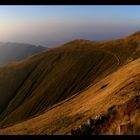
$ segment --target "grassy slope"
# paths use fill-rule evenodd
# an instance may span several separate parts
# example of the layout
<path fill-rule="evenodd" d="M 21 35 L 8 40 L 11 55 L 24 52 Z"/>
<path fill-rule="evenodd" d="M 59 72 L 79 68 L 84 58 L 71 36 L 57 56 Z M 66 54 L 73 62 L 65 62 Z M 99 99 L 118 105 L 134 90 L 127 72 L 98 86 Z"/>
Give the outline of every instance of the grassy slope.
<path fill-rule="evenodd" d="M 16 94 L 16 95 L 10 102 L 0 117 L 1 119 L 5 118 L 3 122 L 7 123 L 17 121 L 23 119 L 25 119 L 30 116 L 34 115 L 39 112 L 45 108 L 54 104 L 76 93 L 89 85 L 94 82 L 94 80 L 100 79 L 102 77 L 112 71 L 113 68 L 116 68 L 117 61 L 115 57 L 103 52 L 99 51 L 94 51 L 93 49 L 90 51 L 85 51 L 77 50 L 79 51 L 55 52 L 49 52 L 45 57 L 26 79 L 22 84 Z M 98 77 L 100 74 L 100 78 Z"/>
<path fill-rule="evenodd" d="M 0 92 L 0 113 L 3 110 L 6 105 L 12 98 L 18 90 L 23 83 L 27 78 L 36 66 L 38 61 L 43 57 L 43 53 L 41 56 L 37 57 L 29 58 L 23 61 L 15 63 L 16 64 L 5 65 L 4 67 L 0 67 Z"/>
<path fill-rule="evenodd" d="M 129 116 L 122 114 L 127 110 L 131 115 L 131 123 L 133 124 L 134 132 L 133 134 L 139 134 L 140 132 L 139 130 L 140 126 L 139 116 L 140 114 L 138 106 L 140 107 L 139 98 L 136 103 L 134 99 L 137 97 L 137 92 L 140 87 L 140 59 L 138 59 L 124 66 L 115 72 L 98 82 L 94 85 L 90 87 L 85 91 L 78 95 L 74 95 L 71 97 L 53 106 L 49 109 L 44 112 L 44 114 L 28 120 L 7 128 L 0 130 L 0 134 L 69 134 L 71 129 L 76 126 L 85 122 L 88 116 L 93 117 L 97 115 L 106 113 L 110 107 L 115 106 L 115 110 L 119 113 L 114 119 L 108 127 L 105 127 L 109 124 L 102 125 L 102 130 L 101 134 L 120 134 L 117 129 L 121 124 L 125 124 Z M 100 88 L 104 85 L 108 85 L 104 88 Z M 125 134 L 125 130 L 120 133 Z M 106 122 L 109 123 L 111 122 Z"/>
<path fill-rule="evenodd" d="M 93 85 L 107 75 L 112 72 L 122 64 L 126 63 L 126 60 L 130 59 L 132 53 L 133 55 L 139 47 L 139 34 L 135 37 L 129 37 L 122 39 L 114 41 L 108 42 L 92 42 L 84 40 L 76 40 L 63 45 L 57 48 L 49 50 L 31 58 L 16 64 L 7 66 L 1 68 L 0 73 L 0 82 L 2 78 L 4 81 L 0 86 L 3 92 L 0 95 L 1 96 L 5 95 L 5 101 L 2 100 L 2 108 L 0 118 L 1 122 L 0 125 L 3 126 L 9 125 L 10 123 L 14 123 L 22 121 L 29 118 L 46 109 L 54 104 L 59 102 L 74 94 L 79 93 L 85 90 L 88 86 Z M 10 81 L 8 78 L 11 76 Z M 5 86 L 5 88 L 2 87 Z"/>

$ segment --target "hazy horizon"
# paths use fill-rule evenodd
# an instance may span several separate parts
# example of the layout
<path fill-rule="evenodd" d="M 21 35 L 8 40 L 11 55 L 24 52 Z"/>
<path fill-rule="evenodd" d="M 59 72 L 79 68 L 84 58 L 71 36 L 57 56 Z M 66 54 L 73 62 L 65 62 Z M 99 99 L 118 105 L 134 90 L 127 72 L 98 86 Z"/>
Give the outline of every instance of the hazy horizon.
<path fill-rule="evenodd" d="M 71 40 L 78 39 L 85 39 L 99 41 L 105 41 L 120 38 L 122 37 L 140 30 L 140 6 L 94 6 L 96 5 L 90 6 L 48 6 L 42 5 L 44 6 L 0 6 L 0 42 L 10 42 L 27 43 L 36 45 L 40 45 L 48 47 L 54 47 Z"/>

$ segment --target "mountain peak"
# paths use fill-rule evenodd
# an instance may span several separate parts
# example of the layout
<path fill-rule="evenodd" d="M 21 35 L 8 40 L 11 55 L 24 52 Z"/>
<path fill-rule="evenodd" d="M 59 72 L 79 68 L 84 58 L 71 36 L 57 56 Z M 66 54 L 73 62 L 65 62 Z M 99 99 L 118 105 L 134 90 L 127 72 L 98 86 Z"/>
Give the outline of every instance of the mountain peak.
<path fill-rule="evenodd" d="M 133 32 L 132 36 L 136 36 L 140 35 L 140 31 L 138 31 L 134 33 Z"/>

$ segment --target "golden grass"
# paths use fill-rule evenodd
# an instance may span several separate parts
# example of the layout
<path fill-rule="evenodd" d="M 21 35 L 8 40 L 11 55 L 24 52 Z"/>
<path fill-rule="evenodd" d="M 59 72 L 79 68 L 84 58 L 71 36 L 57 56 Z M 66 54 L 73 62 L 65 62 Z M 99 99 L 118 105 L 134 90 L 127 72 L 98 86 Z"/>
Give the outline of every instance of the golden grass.
<path fill-rule="evenodd" d="M 117 105 L 125 102 L 135 95 L 136 82 L 139 81 L 139 48 L 139 35 L 135 36 L 131 36 L 121 39 L 108 42 L 93 42 L 86 40 L 76 40 L 67 43 L 57 48 L 52 49 L 17 63 L 0 67 L 0 98 L 0 102 L 2 107 L 0 117 L 0 126 L 5 127 L 15 124 L 13 131 L 9 127 L 0 131 L 2 132 L 8 131 L 13 134 L 39 134 L 44 133 L 48 134 L 57 133 L 61 134 L 68 133 L 70 129 L 75 125 L 77 125 L 85 121 L 88 116 L 94 116 L 106 112 L 109 107 L 113 105 Z M 59 129 L 54 131 L 54 127 L 48 128 L 47 126 L 65 116 L 69 118 L 78 114 L 82 114 L 86 116 L 65 128 L 60 126 Z M 132 94 L 128 94 L 129 91 Z M 45 113 L 42 115 L 39 113 Z"/>
<path fill-rule="evenodd" d="M 43 114 L 34 118 L 15 125 L 8 128 L 2 129 L 0 130 L 0 134 L 45 134 L 51 134 L 55 129 L 55 134 L 65 134 L 71 131 L 70 130 L 70 129 L 79 124 L 83 123 L 87 117 L 91 116 L 93 117 L 98 114 L 104 113 L 113 105 L 119 105 L 124 103 L 135 96 L 136 94 L 136 83 L 140 82 L 140 59 L 138 59 L 124 66 L 117 71 L 108 76 L 94 85 L 88 88 L 87 90 L 80 94 L 74 97 L 70 97 L 69 101 L 68 99 L 67 99 L 60 104 L 60 103 L 53 108 L 47 111 Z M 80 113 L 84 115 L 86 117 L 83 117 L 77 121 L 76 122 L 72 122 L 66 129 L 64 125 L 62 125 L 57 131 L 56 129 L 56 125 L 49 125 L 53 122 L 59 120 L 65 116 L 73 116 Z M 108 83 L 107 87 L 100 89 L 103 85 L 107 84 Z M 115 128 L 117 127 L 115 124 Z M 49 128 L 46 126 L 50 126 Z"/>

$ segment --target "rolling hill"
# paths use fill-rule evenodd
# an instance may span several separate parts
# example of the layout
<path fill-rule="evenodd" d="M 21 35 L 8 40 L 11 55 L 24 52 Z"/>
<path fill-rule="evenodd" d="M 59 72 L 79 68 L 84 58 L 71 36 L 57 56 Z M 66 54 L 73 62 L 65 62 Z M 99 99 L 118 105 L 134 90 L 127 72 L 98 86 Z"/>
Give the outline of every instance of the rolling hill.
<path fill-rule="evenodd" d="M 28 57 L 36 54 L 45 50 L 46 50 L 46 48 L 41 46 L 37 46 L 28 44 L 18 43 L 2 43 L 1 41 L 0 46 L 0 65 L 6 65 L 4 64 L 14 63 L 14 62 L 22 60 Z"/>
<path fill-rule="evenodd" d="M 75 40 L 62 45 L 62 46 L 48 50 L 19 62 L 0 67 L 0 107 L 0 128 L 1 126 L 0 134 L 68 134 L 73 127 L 82 123 L 90 116 L 94 117 L 99 114 L 103 114 L 107 113 L 110 107 L 114 106 L 113 110 L 118 112 L 118 117 L 112 119 L 111 127 L 106 130 L 106 126 L 105 123 L 102 127 L 103 132 L 99 134 L 118 134 L 117 127 L 123 121 L 120 112 L 128 109 L 126 105 L 133 104 L 130 110 L 133 118 L 138 118 L 139 113 L 137 108 L 139 107 L 139 99 L 136 95 L 139 87 L 140 58 L 140 35 L 138 32 L 131 35 L 120 39 L 107 42 L 99 42 L 84 40 Z M 134 119 L 135 133 L 139 133 L 139 119 Z M 135 98 L 138 99 L 137 105 L 135 107 Z M 108 124 L 110 123 L 108 119 Z"/>

